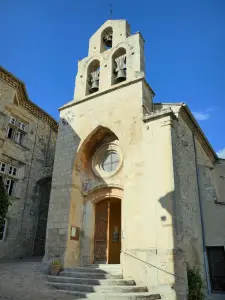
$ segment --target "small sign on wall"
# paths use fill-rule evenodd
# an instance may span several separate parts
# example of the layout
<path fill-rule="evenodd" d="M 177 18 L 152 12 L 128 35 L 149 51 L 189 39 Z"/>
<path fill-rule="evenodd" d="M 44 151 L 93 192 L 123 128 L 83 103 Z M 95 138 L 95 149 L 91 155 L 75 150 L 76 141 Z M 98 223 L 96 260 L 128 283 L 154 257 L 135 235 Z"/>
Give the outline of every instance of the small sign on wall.
<path fill-rule="evenodd" d="M 71 227 L 70 236 L 70 240 L 79 240 L 80 236 L 80 228 L 72 225 Z"/>

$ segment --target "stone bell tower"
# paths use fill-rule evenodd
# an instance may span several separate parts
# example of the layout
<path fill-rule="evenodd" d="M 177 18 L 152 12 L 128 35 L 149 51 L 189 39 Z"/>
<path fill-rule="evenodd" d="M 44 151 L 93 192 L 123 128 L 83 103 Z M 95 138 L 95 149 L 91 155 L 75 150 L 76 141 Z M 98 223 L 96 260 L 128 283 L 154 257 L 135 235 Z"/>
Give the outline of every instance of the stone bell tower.
<path fill-rule="evenodd" d="M 113 91 L 120 88 L 139 81 L 145 77 L 144 50 L 144 41 L 139 31 L 131 36 L 130 27 L 126 20 L 110 20 L 100 27 L 90 39 L 88 56 L 78 62 L 78 70 L 76 80 L 74 95 L 74 101 L 79 101 L 85 98 L 96 97 L 104 93 Z M 143 87 L 142 95 L 143 107 L 149 113 L 152 109 L 152 102 L 153 92 L 149 87 Z"/>

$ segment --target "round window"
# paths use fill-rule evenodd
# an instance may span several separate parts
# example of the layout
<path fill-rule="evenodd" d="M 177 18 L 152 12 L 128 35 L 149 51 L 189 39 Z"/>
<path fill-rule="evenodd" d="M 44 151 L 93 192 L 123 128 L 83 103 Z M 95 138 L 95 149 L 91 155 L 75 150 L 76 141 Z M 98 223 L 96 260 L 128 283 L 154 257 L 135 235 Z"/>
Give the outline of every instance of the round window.
<path fill-rule="evenodd" d="M 119 156 L 117 152 L 113 151 L 106 151 L 106 153 L 104 157 L 103 156 L 102 165 L 102 169 L 106 172 L 112 172 L 117 169 L 117 168 L 119 164 Z"/>
<path fill-rule="evenodd" d="M 109 143 L 102 145 L 96 152 L 93 157 L 92 164 L 92 168 L 94 172 L 98 177 L 107 178 L 108 178 L 114 175 L 121 169 L 123 160 L 123 156 L 122 152 L 116 143 Z"/>

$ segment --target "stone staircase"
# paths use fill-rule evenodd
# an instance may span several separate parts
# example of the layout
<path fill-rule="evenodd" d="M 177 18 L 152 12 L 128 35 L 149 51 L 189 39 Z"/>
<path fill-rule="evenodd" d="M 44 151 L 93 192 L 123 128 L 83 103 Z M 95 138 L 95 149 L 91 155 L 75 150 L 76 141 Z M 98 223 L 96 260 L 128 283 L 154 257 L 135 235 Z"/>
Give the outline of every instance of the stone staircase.
<path fill-rule="evenodd" d="M 56 289 L 60 292 L 62 292 L 74 295 L 75 299 L 108 300 L 146 300 L 161 299 L 160 295 L 158 294 L 155 295 L 148 292 L 146 286 L 136 285 L 134 280 L 127 279 L 123 279 L 120 265 L 90 265 L 85 267 L 78 267 L 71 269 L 66 268 L 61 272 L 59 276 L 48 276 L 47 284 L 52 287 Z"/>

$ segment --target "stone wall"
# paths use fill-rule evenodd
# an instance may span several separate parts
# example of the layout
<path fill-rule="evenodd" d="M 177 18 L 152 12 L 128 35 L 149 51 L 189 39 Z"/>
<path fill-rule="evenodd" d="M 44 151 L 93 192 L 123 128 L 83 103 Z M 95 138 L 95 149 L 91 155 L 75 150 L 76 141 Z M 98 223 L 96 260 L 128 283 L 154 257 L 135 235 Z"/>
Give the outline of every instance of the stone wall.
<path fill-rule="evenodd" d="M 175 174 L 175 182 L 176 190 L 175 188 L 177 208 L 178 210 L 176 221 L 178 230 L 178 234 L 180 242 L 180 246 L 184 252 L 186 262 L 192 265 L 204 266 L 203 257 L 202 234 L 199 201 L 199 197 L 197 175 L 196 157 L 194 141 L 197 142 L 191 130 L 180 115 L 178 121 L 176 124 L 174 130 L 174 137 L 173 141 Z"/>
<path fill-rule="evenodd" d="M 22 107 L 19 103 L 16 90 L 11 85 L 0 79 L 0 120 L 1 124 L 0 135 L 0 160 L 18 167 L 19 171 L 19 179 L 15 195 L 10 197 L 13 206 L 10 206 L 7 221 L 7 230 L 5 240 L 0 242 L 0 259 L 13 258 L 28 255 L 32 255 L 36 231 L 39 206 L 39 201 L 37 185 L 38 181 L 43 178 L 52 176 L 53 160 L 57 132 L 50 127 L 44 120 L 35 116 L 29 111 Z M 12 140 L 7 138 L 6 135 L 9 119 L 11 114 L 27 124 L 27 131 L 23 145 L 21 145 Z"/>

